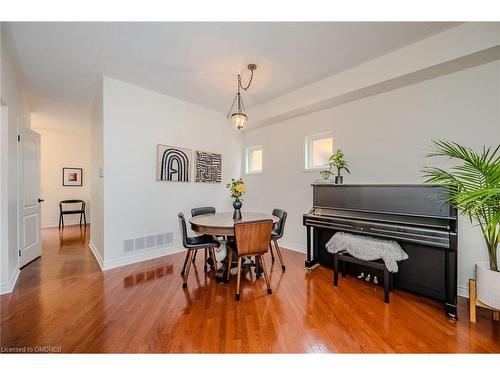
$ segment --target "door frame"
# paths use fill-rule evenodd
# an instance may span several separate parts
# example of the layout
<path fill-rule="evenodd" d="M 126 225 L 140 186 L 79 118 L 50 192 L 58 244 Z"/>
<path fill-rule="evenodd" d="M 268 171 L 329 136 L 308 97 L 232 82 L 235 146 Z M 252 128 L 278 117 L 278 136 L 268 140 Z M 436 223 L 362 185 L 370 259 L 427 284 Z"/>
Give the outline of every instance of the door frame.
<path fill-rule="evenodd" d="M 8 157 L 9 139 L 8 131 L 9 127 L 9 120 L 8 116 L 9 108 L 0 98 L 0 116 L 3 116 L 0 120 L 1 124 L 0 135 L 0 148 L 1 152 L 0 159 L 0 234 L 0 247 L 1 261 L 8 264 L 9 250 L 9 225 L 8 202 L 9 200 L 8 189 L 9 179 L 8 181 L 9 163 Z M 2 265 L 3 268 L 8 266 Z"/>

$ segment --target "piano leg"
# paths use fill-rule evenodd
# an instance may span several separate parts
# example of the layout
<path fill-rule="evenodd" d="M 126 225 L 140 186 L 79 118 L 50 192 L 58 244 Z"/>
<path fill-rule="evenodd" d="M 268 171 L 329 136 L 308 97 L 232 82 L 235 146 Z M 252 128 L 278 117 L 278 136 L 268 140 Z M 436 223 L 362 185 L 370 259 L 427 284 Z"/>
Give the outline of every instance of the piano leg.
<path fill-rule="evenodd" d="M 314 228 L 308 226 L 306 227 L 307 239 L 307 258 L 305 262 L 305 267 L 307 267 L 308 271 L 312 271 L 313 267 L 318 264 L 317 263 L 316 259 L 314 258 L 313 251 L 313 247 L 317 244 L 313 244 L 313 246 L 311 246 L 311 230 L 314 230 Z"/>
<path fill-rule="evenodd" d="M 457 276 L 456 272 L 457 266 L 457 253 L 455 249 L 451 249 L 446 251 L 446 289 L 445 310 L 448 315 L 453 319 L 457 319 Z"/>

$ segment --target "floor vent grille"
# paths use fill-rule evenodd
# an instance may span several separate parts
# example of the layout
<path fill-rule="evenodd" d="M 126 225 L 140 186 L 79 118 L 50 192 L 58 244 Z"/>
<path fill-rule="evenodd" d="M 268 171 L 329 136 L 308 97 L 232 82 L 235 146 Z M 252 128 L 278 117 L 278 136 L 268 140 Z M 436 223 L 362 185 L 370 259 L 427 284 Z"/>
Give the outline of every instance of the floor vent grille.
<path fill-rule="evenodd" d="M 143 251 L 165 246 L 173 243 L 174 232 L 167 232 L 165 233 L 160 233 L 129 239 L 123 240 L 123 249 L 125 253 L 129 253 L 134 252 Z"/>

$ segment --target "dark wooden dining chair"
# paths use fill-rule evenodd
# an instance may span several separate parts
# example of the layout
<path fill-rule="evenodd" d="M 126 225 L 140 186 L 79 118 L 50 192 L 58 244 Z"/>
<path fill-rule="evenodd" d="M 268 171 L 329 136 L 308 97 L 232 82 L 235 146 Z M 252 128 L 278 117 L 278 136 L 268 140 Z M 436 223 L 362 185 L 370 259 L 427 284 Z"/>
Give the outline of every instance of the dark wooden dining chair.
<path fill-rule="evenodd" d="M 213 207 L 199 207 L 191 209 L 191 215 L 192 217 L 205 214 L 215 214 L 217 210 Z M 216 262 L 215 257 L 212 261 L 212 257 L 208 258 L 208 249 L 205 249 L 205 251 L 204 256 L 205 254 L 204 263 L 204 271 L 206 272 L 208 268 L 207 269 L 207 264 L 213 267 L 215 267 Z M 198 250 L 199 249 L 196 249 L 192 257 L 192 262 L 195 263 L 196 258 Z M 183 275 L 185 271 L 187 260 L 186 261 L 181 272 L 181 275 Z"/>
<path fill-rule="evenodd" d="M 86 206 L 85 202 L 82 200 L 62 200 L 64 201 L 60 201 L 59 206 L 60 210 L 59 225 L 59 229 L 63 228 L 64 230 L 64 215 L 69 215 L 80 214 L 80 222 L 79 224 L 81 228 L 82 223 L 82 219 L 83 217 L 85 227 L 87 225 L 86 220 L 85 208 Z M 66 204 L 77 204 L 80 203 L 81 205 L 80 209 L 66 210 L 63 209 L 63 205 Z"/>
<path fill-rule="evenodd" d="M 215 248 L 219 246 L 219 243 L 215 240 L 213 236 L 206 235 L 202 235 L 193 237 L 188 237 L 187 232 L 187 227 L 185 219 L 183 213 L 179 213 L 178 216 L 180 231 L 181 236 L 183 245 L 187 250 L 187 252 L 184 264 L 185 269 L 182 274 L 183 278 L 183 288 L 186 288 L 191 264 L 192 263 L 187 260 L 191 259 L 194 251 L 203 248 L 210 252 L 215 262 Z M 216 262 L 214 267 L 216 270 Z"/>
<path fill-rule="evenodd" d="M 278 239 L 282 238 L 284 231 L 285 224 L 287 216 L 287 212 L 285 210 L 274 208 L 272 214 L 280 219 L 275 228 L 272 232 L 271 236 L 271 240 L 269 243 L 269 247 L 271 255 L 272 261 L 274 262 L 273 243 L 279 258 L 282 269 L 282 271 L 285 271 L 285 265 L 282 257 L 281 250 L 278 243 Z"/>
<path fill-rule="evenodd" d="M 237 273 L 237 285 L 235 298 L 238 302 L 240 299 L 240 287 L 242 258 L 244 257 L 255 256 L 256 261 L 260 264 L 264 273 L 268 294 L 272 294 L 269 278 L 265 264 L 263 255 L 268 251 L 271 234 L 273 227 L 273 220 L 261 220 L 252 222 L 238 223 L 234 225 L 235 239 L 235 243 L 229 245 L 228 264 L 230 269 L 234 255 L 238 260 Z M 227 278 L 229 280 L 230 271 Z"/>

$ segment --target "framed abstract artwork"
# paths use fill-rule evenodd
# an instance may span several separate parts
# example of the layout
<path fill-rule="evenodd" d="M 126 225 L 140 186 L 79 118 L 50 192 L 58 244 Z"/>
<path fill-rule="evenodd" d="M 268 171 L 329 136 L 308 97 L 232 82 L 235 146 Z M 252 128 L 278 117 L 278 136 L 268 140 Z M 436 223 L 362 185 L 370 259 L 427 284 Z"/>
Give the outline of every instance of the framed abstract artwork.
<path fill-rule="evenodd" d="M 158 145 L 157 152 L 157 180 L 160 181 L 189 182 L 191 178 L 192 150 L 176 147 L 164 145 Z"/>
<path fill-rule="evenodd" d="M 215 153 L 200 151 L 195 151 L 195 182 L 217 183 L 221 183 L 222 165 L 222 155 Z"/>
<path fill-rule="evenodd" d="M 81 168 L 72 168 L 64 167 L 63 170 L 63 186 L 82 186 L 83 169 Z"/>

